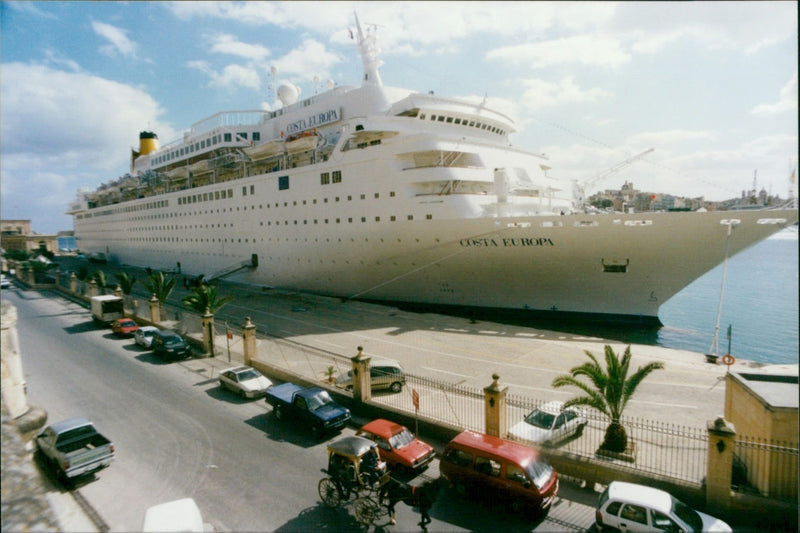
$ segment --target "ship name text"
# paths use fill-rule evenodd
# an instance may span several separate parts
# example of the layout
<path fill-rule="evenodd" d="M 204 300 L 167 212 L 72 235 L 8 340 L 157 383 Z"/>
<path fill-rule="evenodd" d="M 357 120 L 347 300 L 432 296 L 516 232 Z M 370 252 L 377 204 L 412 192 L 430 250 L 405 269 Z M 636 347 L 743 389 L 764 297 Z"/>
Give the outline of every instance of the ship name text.
<path fill-rule="evenodd" d="M 330 110 L 323 111 L 310 115 L 307 117 L 288 124 L 286 125 L 286 134 L 296 134 L 312 128 L 332 123 L 340 120 L 341 116 L 340 110 L 336 109 L 328 109 Z"/>
<path fill-rule="evenodd" d="M 474 248 L 479 247 L 526 247 L 549 246 L 555 246 L 552 239 L 539 237 L 527 238 L 521 237 L 519 238 L 474 238 L 462 239 L 458 242 L 461 246 L 466 248 L 470 247 Z"/>

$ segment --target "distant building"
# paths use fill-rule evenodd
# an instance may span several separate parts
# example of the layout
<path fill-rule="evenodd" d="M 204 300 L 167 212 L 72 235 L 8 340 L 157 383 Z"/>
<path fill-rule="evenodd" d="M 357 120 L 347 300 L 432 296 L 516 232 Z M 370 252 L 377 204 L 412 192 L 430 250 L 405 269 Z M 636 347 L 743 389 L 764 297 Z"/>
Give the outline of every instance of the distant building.
<path fill-rule="evenodd" d="M 33 232 L 31 228 L 31 220 L 0 220 L 0 247 L 6 251 L 12 251 L 21 250 L 33 253 L 47 251 L 55 254 L 58 250 L 57 239 L 57 235 L 44 235 Z"/>

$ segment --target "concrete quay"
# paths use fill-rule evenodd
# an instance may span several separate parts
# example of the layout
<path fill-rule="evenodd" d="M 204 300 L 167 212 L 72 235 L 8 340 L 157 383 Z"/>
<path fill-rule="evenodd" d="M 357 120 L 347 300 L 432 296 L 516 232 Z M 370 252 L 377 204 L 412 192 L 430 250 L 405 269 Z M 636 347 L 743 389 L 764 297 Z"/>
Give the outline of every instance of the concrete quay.
<path fill-rule="evenodd" d="M 628 345 L 618 341 L 521 326 L 472 320 L 452 316 L 406 312 L 393 307 L 275 290 L 253 291 L 250 287 L 226 282 L 220 292 L 237 298 L 216 316 L 217 329 L 224 320 L 232 327 L 243 324 L 245 316 L 250 317 L 260 335 L 266 334 L 347 357 L 355 355 L 357 346 L 363 346 L 365 354 L 375 359 L 395 359 L 410 373 L 481 389 L 490 384 L 492 374 L 499 373 L 501 383 L 509 387 L 509 393 L 545 400 L 566 400 L 579 392 L 570 388 L 555 389 L 551 387 L 553 379 L 588 361 L 585 351 L 591 351 L 603 365 L 604 346 L 608 344 L 620 353 Z M 625 415 L 685 426 L 705 428 L 707 422 L 723 414 L 725 365 L 707 363 L 704 354 L 635 343 L 632 347 L 632 370 L 651 361 L 662 361 L 666 368 L 652 373 L 641 385 L 626 409 Z M 259 359 L 290 356 L 284 346 L 277 355 L 268 342 L 259 342 Z M 737 360 L 730 368 L 734 372 L 764 366 L 751 361 Z M 225 352 L 225 340 L 215 342 L 218 352 Z"/>

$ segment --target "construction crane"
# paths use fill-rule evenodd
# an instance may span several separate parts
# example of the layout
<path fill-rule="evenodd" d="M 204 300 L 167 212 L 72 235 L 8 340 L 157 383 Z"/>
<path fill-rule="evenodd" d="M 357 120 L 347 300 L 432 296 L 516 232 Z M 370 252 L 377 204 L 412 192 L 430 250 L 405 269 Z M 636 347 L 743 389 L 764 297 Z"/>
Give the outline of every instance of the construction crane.
<path fill-rule="evenodd" d="M 582 183 L 577 180 L 573 180 L 573 195 L 575 208 L 580 209 L 585 205 L 586 196 L 586 190 L 598 182 L 617 172 L 655 150 L 651 148 L 621 162 L 593 177 L 583 181 Z"/>

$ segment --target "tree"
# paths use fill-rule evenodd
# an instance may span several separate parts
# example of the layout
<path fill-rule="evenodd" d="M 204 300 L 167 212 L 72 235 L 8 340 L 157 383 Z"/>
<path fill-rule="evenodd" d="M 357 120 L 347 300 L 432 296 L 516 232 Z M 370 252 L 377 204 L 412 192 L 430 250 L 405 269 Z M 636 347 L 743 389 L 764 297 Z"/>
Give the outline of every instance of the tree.
<path fill-rule="evenodd" d="M 206 284 L 202 284 L 194 288 L 193 291 L 182 299 L 184 306 L 193 310 L 199 314 L 205 314 L 207 309 L 212 314 L 234 299 L 231 295 L 222 297 L 218 295 L 216 286 Z"/>
<path fill-rule="evenodd" d="M 100 290 L 101 294 L 105 294 L 105 289 L 107 286 L 107 282 L 106 277 L 104 271 L 98 270 L 92 273 L 91 279 L 95 281 L 98 289 Z"/>
<path fill-rule="evenodd" d="M 119 286 L 126 298 L 129 299 L 136 281 L 136 277 L 130 275 L 126 272 L 120 272 L 115 274 L 115 276 L 119 282 Z"/>
<path fill-rule="evenodd" d="M 565 407 L 579 405 L 592 407 L 605 415 L 612 421 L 606 430 L 604 441 L 599 448 L 615 452 L 624 452 L 627 447 L 627 432 L 620 422 L 625 407 L 639 385 L 652 371 L 665 368 L 662 362 L 652 362 L 640 367 L 634 374 L 628 377 L 631 358 L 630 346 L 627 347 L 621 359 L 610 346 L 605 345 L 605 357 L 606 369 L 602 368 L 593 354 L 586 349 L 585 353 L 592 361 L 570 369 L 570 375 L 557 376 L 552 383 L 552 387 L 575 386 L 586 394 L 565 401 Z M 580 379 L 582 375 L 589 379 L 590 384 Z"/>
<path fill-rule="evenodd" d="M 176 283 L 176 279 L 173 276 L 167 277 L 161 271 L 149 274 L 148 280 L 144 281 L 144 284 L 148 291 L 157 298 L 162 306 L 173 290 Z"/>

